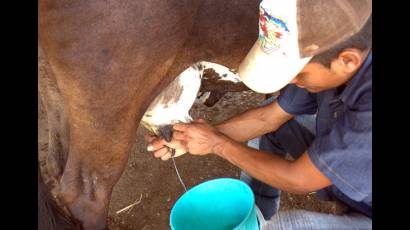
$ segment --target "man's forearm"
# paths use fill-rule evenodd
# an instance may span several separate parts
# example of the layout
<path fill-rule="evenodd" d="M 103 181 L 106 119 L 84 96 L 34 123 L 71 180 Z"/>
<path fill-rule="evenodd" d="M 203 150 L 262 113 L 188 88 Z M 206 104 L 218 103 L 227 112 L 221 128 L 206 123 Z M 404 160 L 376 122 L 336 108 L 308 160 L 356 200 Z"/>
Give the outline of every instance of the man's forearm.
<path fill-rule="evenodd" d="M 276 100 L 272 104 L 262 107 L 250 110 L 229 119 L 215 126 L 219 131 L 234 140 L 240 142 L 246 141 L 262 135 L 270 131 L 274 131 L 278 128 L 284 123 L 293 117 L 292 115 L 287 113 L 281 109 Z"/>
<path fill-rule="evenodd" d="M 229 161 L 249 174 L 253 177 L 270 185 L 273 187 L 292 193 L 301 194 L 320 189 L 331 184 L 331 183 L 310 161 L 306 153 L 296 161 L 289 161 L 271 153 L 260 151 L 243 145 L 232 140 L 227 137 L 220 137 L 225 139 L 218 145 L 213 149 L 215 154 Z"/>

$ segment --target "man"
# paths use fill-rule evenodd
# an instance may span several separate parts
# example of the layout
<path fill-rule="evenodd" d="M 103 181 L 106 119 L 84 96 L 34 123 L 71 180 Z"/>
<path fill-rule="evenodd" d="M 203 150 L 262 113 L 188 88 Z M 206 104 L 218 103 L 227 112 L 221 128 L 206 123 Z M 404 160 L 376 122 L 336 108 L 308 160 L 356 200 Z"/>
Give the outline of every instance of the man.
<path fill-rule="evenodd" d="M 154 151 L 154 156 L 166 160 L 171 157 L 170 148 L 179 147 L 194 155 L 216 154 L 242 169 L 241 179 L 247 182 L 254 192 L 256 203 L 266 219 L 270 219 L 278 210 L 280 190 L 300 194 L 316 191 L 322 196 L 342 202 L 352 210 L 351 214 L 344 216 L 325 215 L 311 212 L 296 212 L 286 214 L 293 223 L 285 223 L 286 218 L 280 212 L 271 219 L 277 223 L 271 226 L 281 226 L 286 229 L 310 226 L 314 228 L 371 228 L 372 204 L 372 74 L 371 33 L 372 29 L 371 2 L 362 0 L 357 1 L 305 0 L 294 1 L 264 0 L 260 5 L 260 31 L 258 40 L 240 66 L 238 72 L 243 82 L 250 88 L 261 93 L 271 93 L 283 88 L 277 100 L 266 101 L 262 107 L 247 111 L 215 126 L 211 126 L 202 120 L 189 124 L 178 124 L 174 126 L 173 142 L 167 143 L 163 139 L 147 136 L 149 150 Z M 286 153 L 290 155 L 294 160 L 285 160 Z M 239 143 L 244 141 L 249 141 L 247 147 Z"/>

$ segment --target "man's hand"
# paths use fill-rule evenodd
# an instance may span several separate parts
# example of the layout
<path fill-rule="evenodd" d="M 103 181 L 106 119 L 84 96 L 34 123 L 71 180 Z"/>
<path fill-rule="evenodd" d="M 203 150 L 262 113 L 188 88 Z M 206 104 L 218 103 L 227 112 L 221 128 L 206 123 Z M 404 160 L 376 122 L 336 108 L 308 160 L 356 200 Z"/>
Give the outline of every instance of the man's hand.
<path fill-rule="evenodd" d="M 218 148 L 220 149 L 227 140 L 227 137 L 225 136 L 212 126 L 207 124 L 204 120 L 200 119 L 190 124 L 176 124 L 173 126 L 174 130 L 173 135 L 173 140 L 181 142 L 186 143 L 186 147 L 189 153 L 196 155 L 205 155 L 211 153 L 215 153 Z"/>
<path fill-rule="evenodd" d="M 179 156 L 187 152 L 187 148 L 185 146 L 183 142 L 174 139 L 170 142 L 166 142 L 164 138 L 161 138 L 156 136 L 152 134 L 145 134 L 144 137 L 147 142 L 149 142 L 149 143 L 146 150 L 155 152 L 153 154 L 156 158 L 160 158 L 165 161 L 166 160 L 170 159 L 172 157 L 171 148 L 176 150 L 175 151 L 175 157 Z"/>

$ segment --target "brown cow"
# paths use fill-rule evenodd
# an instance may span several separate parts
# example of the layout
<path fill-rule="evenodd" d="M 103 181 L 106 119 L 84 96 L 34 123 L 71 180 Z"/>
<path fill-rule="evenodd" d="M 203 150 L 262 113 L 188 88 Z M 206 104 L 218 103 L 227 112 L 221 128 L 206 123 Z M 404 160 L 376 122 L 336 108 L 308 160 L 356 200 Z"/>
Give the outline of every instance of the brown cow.
<path fill-rule="evenodd" d="M 111 192 L 123 171 L 136 136 L 137 127 L 144 112 L 155 96 L 181 72 L 193 63 L 204 60 L 223 64 L 231 68 L 237 67 L 257 37 L 258 0 L 202 0 L 153 0 L 149 1 L 131 0 L 116 1 L 80 0 L 39 0 L 39 41 L 43 55 L 48 59 L 49 67 L 39 79 L 39 88 L 47 113 L 49 129 L 49 147 L 47 161 L 48 173 L 58 181 L 60 189 L 58 199 L 70 214 L 81 222 L 84 229 L 106 229 L 106 220 Z"/>

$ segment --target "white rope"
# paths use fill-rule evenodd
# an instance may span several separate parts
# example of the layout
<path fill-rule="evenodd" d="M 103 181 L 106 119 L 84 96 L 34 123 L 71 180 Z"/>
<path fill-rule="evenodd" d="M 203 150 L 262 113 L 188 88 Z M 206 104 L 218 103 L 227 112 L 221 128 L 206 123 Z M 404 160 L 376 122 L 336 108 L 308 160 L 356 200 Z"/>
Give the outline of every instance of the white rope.
<path fill-rule="evenodd" d="M 173 164 L 177 175 L 179 180 L 183 187 L 186 193 L 187 190 L 185 185 L 180 175 L 174 159 L 174 156 L 170 157 L 172 158 Z M 170 150 L 173 152 L 173 156 L 175 153 L 175 149 Z"/>

